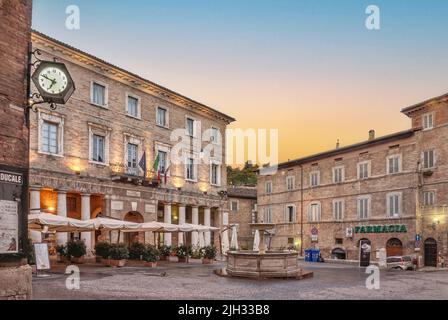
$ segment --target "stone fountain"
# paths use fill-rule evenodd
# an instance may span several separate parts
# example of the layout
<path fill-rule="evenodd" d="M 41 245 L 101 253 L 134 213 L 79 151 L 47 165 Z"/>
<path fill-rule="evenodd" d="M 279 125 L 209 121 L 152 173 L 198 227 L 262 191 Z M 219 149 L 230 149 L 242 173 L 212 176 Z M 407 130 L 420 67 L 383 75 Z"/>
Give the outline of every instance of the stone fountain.
<path fill-rule="evenodd" d="M 227 264 L 226 273 L 231 276 L 237 277 L 258 278 L 302 278 L 302 271 L 298 264 L 298 251 L 266 251 L 264 238 L 266 230 L 272 230 L 275 228 L 275 224 L 263 223 L 254 223 L 250 225 L 253 230 L 258 230 L 260 235 L 259 251 L 227 251 Z"/>

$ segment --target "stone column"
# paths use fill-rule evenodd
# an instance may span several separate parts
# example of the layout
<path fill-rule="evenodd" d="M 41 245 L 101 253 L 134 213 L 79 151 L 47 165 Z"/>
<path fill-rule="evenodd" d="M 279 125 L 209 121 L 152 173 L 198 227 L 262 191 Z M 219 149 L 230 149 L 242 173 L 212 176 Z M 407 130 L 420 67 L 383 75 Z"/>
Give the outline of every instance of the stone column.
<path fill-rule="evenodd" d="M 192 224 L 198 225 L 199 223 L 199 209 L 197 206 L 193 206 L 192 209 Z M 192 245 L 193 247 L 197 247 L 199 244 L 199 239 L 198 232 L 194 231 L 191 236 Z"/>
<path fill-rule="evenodd" d="M 206 226 L 210 226 L 211 224 L 211 209 L 207 207 L 205 208 L 204 209 L 204 225 Z M 211 235 L 210 231 L 205 231 L 207 232 L 204 232 L 205 241 L 205 245 L 208 246 L 211 244 Z"/>
<path fill-rule="evenodd" d="M 164 222 L 167 223 L 172 223 L 171 206 L 171 204 L 165 204 L 164 207 Z M 169 233 L 165 233 L 164 236 L 164 244 L 168 246 L 171 246 L 172 244 L 171 234 Z"/>
<path fill-rule="evenodd" d="M 178 223 L 180 224 L 184 224 L 186 219 L 186 206 L 180 204 L 179 207 L 179 218 Z M 180 245 L 184 244 L 184 233 L 178 233 L 178 245 Z"/>
<path fill-rule="evenodd" d="M 82 194 L 81 197 L 81 219 L 84 220 L 90 220 L 91 218 L 90 198 L 90 194 Z M 87 256 L 93 255 L 92 254 L 92 248 L 93 250 L 92 241 L 92 232 L 83 232 L 81 235 L 81 239 L 85 241 L 87 252 Z"/>
<path fill-rule="evenodd" d="M 226 250 L 230 249 L 229 248 L 229 243 L 230 245 L 229 239 L 228 230 L 226 230 L 222 232 L 222 250 L 224 255 L 226 255 Z M 222 228 L 224 228 L 228 227 L 229 221 L 229 215 L 228 211 L 221 211 L 222 219 Z"/>
<path fill-rule="evenodd" d="M 57 201 L 57 214 L 58 216 L 67 217 L 67 190 L 63 189 L 60 189 L 56 192 L 58 192 Z M 57 236 L 57 244 L 61 245 L 65 245 L 68 239 L 67 233 L 57 233 L 56 238 Z"/>
<path fill-rule="evenodd" d="M 40 213 L 40 195 L 41 187 L 39 186 L 30 186 L 30 214 L 36 214 Z M 29 236 L 33 243 L 40 243 L 42 240 L 42 236 L 41 232 L 37 231 L 29 231 Z"/>

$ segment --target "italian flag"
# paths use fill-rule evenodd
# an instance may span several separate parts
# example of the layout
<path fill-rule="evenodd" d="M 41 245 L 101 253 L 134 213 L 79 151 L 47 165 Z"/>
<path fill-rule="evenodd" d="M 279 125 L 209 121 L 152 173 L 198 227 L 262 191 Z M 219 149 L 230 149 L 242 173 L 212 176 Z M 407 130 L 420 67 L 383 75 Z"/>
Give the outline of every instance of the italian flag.
<path fill-rule="evenodd" d="M 159 165 L 160 157 L 158 153 L 154 162 L 153 168 L 154 172 L 157 171 L 157 180 L 160 181 L 160 174 Z"/>

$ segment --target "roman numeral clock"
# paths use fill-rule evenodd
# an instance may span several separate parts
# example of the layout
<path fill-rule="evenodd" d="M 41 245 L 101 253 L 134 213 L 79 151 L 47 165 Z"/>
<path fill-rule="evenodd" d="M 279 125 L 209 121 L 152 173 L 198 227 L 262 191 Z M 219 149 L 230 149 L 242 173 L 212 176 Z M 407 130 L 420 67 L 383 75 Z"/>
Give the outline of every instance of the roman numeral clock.
<path fill-rule="evenodd" d="M 75 86 L 72 78 L 67 68 L 64 63 L 53 61 L 42 61 L 38 60 L 38 65 L 31 78 L 39 93 L 33 93 L 30 98 L 29 105 L 35 111 L 34 105 L 45 103 L 49 103 L 51 109 L 55 109 L 57 104 L 64 104 L 68 101 L 75 90 Z M 41 101 L 34 101 L 34 98 L 41 98 Z"/>

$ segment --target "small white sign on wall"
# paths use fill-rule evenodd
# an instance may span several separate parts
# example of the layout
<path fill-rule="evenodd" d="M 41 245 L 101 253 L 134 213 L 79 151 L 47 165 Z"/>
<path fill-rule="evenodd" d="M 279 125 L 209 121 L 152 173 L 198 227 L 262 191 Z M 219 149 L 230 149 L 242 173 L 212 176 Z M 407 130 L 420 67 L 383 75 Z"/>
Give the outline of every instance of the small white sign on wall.
<path fill-rule="evenodd" d="M 111 209 L 114 210 L 123 210 L 123 202 L 121 201 L 111 201 Z"/>
<path fill-rule="evenodd" d="M 126 196 L 135 197 L 141 197 L 141 193 L 139 191 L 127 190 L 126 194 L 128 195 Z"/>
<path fill-rule="evenodd" d="M 156 206 L 153 204 L 145 204 L 145 213 L 156 213 Z"/>

